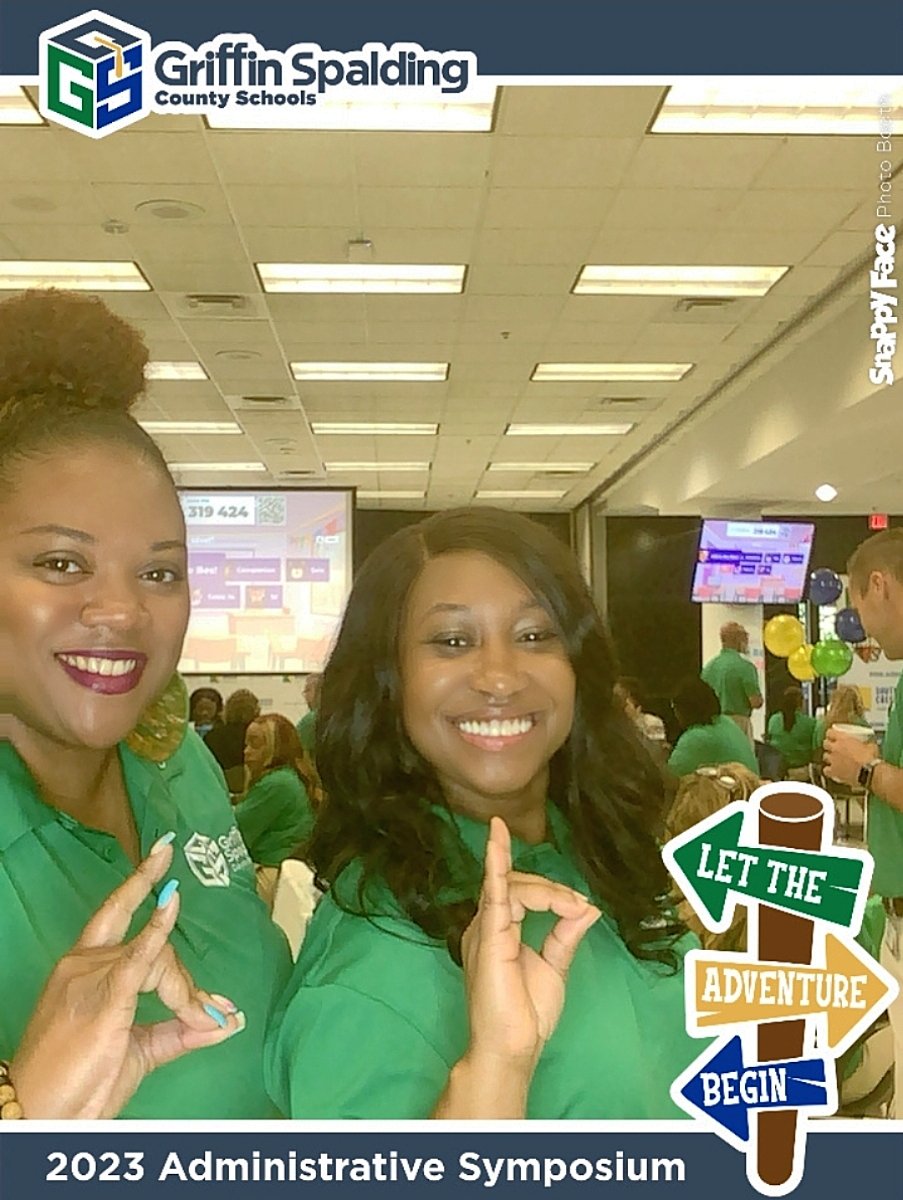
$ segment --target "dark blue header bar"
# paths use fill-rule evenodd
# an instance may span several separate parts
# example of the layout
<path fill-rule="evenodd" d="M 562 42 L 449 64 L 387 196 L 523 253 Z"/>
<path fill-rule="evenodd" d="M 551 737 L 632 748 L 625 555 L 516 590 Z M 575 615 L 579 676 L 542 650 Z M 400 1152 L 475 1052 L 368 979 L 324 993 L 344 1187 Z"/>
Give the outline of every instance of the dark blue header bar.
<path fill-rule="evenodd" d="M 903 70 L 901 39 L 892 37 L 892 11 L 839 0 L 736 0 L 728 5 L 721 0 L 646 0 L 642 4 L 604 3 L 599 0 L 456 0 L 452 2 L 341 0 L 318 4 L 292 4 L 279 0 L 225 0 L 202 4 L 173 0 L 100 0 L 96 7 L 147 30 L 155 42 L 174 39 L 197 45 L 221 32 L 253 33 L 268 49 L 281 49 L 298 42 L 315 42 L 325 49 L 352 50 L 369 41 L 411 41 L 433 50 L 470 50 L 478 54 L 482 74 L 552 75 L 699 74 L 894 74 Z M 0 0 L 0 74 L 36 74 L 39 32 L 96 6 L 76 0 Z"/>

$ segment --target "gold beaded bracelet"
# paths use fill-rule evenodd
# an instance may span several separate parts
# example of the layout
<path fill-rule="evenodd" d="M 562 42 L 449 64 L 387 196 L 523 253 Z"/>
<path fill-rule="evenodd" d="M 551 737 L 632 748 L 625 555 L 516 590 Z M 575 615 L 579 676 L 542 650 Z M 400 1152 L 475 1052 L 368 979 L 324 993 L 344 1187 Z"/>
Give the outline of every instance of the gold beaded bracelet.
<path fill-rule="evenodd" d="M 24 1116 L 22 1108 L 17 1099 L 15 1088 L 11 1081 L 9 1071 L 9 1063 L 0 1059 L 0 1120 L 20 1119 Z"/>

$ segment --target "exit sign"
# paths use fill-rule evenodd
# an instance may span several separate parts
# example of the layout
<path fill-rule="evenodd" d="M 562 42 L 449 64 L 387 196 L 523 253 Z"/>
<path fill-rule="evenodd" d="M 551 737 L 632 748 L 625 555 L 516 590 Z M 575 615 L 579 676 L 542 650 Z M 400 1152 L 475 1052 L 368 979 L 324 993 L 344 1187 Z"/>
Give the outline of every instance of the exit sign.
<path fill-rule="evenodd" d="M 889 524 L 889 519 L 887 514 L 873 513 L 868 517 L 869 529 L 873 531 L 878 531 L 887 529 Z"/>

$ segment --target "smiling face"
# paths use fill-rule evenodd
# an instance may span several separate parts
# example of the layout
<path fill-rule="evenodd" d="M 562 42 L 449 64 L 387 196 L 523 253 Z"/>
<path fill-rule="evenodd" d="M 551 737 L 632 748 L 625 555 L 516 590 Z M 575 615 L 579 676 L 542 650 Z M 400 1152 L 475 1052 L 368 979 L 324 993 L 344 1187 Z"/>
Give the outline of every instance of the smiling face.
<path fill-rule="evenodd" d="M 184 523 L 175 491 L 159 467 L 120 445 L 75 445 L 68 452 L 24 462 L 16 470 L 11 491 L 0 501 L 0 646 L 10 665 L 4 688 L 14 717 L 35 734 L 71 748 L 110 749 L 135 727 L 143 710 L 163 691 L 178 662 L 189 614 Z"/>
<path fill-rule="evenodd" d="M 572 666 L 550 616 L 521 580 L 485 554 L 459 551 L 429 560 L 411 589 L 402 622 L 400 644 L 403 720 L 410 741 L 434 769 L 451 808 L 484 819 L 496 813 L 544 811 L 550 759 L 566 740 L 573 724 L 576 683 Z"/>

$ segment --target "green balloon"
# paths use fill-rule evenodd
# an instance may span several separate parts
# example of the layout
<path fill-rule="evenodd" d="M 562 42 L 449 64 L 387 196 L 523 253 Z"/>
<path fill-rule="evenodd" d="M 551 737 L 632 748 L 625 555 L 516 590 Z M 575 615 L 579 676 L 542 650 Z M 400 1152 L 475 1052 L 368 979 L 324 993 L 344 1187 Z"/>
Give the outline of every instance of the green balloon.
<path fill-rule="evenodd" d="M 837 639 L 827 639 L 817 643 L 813 648 L 810 661 L 813 668 L 819 676 L 831 678 L 842 676 L 851 668 L 853 660 L 853 651 L 848 644 Z"/>

